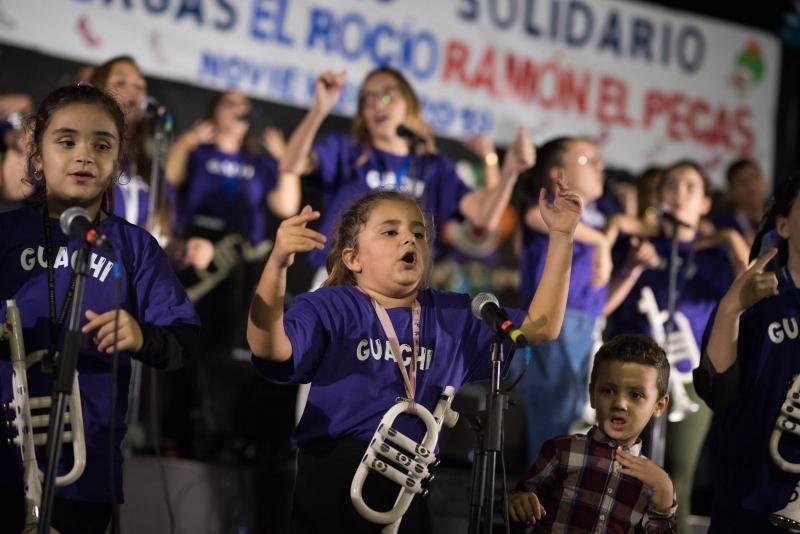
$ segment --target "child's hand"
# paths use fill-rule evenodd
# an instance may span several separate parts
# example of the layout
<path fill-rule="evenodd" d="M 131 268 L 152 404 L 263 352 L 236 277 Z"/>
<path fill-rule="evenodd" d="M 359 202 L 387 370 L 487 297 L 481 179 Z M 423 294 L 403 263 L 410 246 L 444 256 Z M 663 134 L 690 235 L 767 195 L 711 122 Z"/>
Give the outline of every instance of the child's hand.
<path fill-rule="evenodd" d="M 299 214 L 284 220 L 279 227 L 276 235 L 275 244 L 269 260 L 276 262 L 279 268 L 287 268 L 293 264 L 295 252 L 307 252 L 314 249 L 323 250 L 327 238 L 322 234 L 306 227 L 307 223 L 320 217 L 320 211 L 315 211 L 307 204 Z"/>
<path fill-rule="evenodd" d="M 313 105 L 319 111 L 326 115 L 329 113 L 336 103 L 342 91 L 346 77 L 346 71 L 335 72 L 331 71 L 324 71 L 318 77 L 315 84 L 315 92 Z"/>
<path fill-rule="evenodd" d="M 521 173 L 535 164 L 536 156 L 536 151 L 534 145 L 529 141 L 525 127 L 520 127 L 518 130 L 513 142 L 506 152 L 501 172 L 502 176 L 515 178 Z"/>
<path fill-rule="evenodd" d="M 637 237 L 631 237 L 630 242 L 631 246 L 625 262 L 625 268 L 629 273 L 638 275 L 645 270 L 657 267 L 661 263 L 661 259 L 654 245 L 648 240 L 644 240 Z"/>
<path fill-rule="evenodd" d="M 572 237 L 581 215 L 583 207 L 581 198 L 578 194 L 567 188 L 565 178 L 563 174 L 555 184 L 555 196 L 552 204 L 548 203 L 546 195 L 546 190 L 541 188 L 539 198 L 539 206 L 542 217 L 550 232 L 557 232 L 566 234 Z"/>
<path fill-rule="evenodd" d="M 766 297 L 778 295 L 777 284 L 777 278 L 773 272 L 764 272 L 764 268 L 777 253 L 777 249 L 771 249 L 751 263 L 747 270 L 740 274 L 733 283 L 720 303 L 720 308 L 724 307 L 729 311 L 736 313 L 743 311 Z"/>
<path fill-rule="evenodd" d="M 192 128 L 181 136 L 181 141 L 186 145 L 188 149 L 192 149 L 201 144 L 207 144 L 212 142 L 216 135 L 216 130 L 213 121 L 209 120 L 201 120 L 194 124 Z"/>
<path fill-rule="evenodd" d="M 100 314 L 90 310 L 86 310 L 85 315 L 89 322 L 82 328 L 82 332 L 86 334 L 96 330 L 92 340 L 96 344 L 98 352 L 114 353 L 114 318 L 117 311 L 113 310 Z M 143 334 L 137 321 L 126 310 L 119 310 L 119 316 L 117 334 L 117 347 L 119 351 L 139 352 L 143 344 Z"/>
<path fill-rule="evenodd" d="M 546 511 L 539 501 L 537 496 L 532 492 L 516 492 L 509 495 L 509 510 L 512 521 L 520 523 L 532 523 L 546 516 Z"/>
<path fill-rule="evenodd" d="M 632 454 L 621 447 L 617 447 L 616 459 L 621 473 L 639 480 L 652 489 L 652 501 L 658 511 L 668 510 L 673 504 L 673 497 L 674 491 L 672 481 L 664 470 L 654 462 L 646 458 Z"/>

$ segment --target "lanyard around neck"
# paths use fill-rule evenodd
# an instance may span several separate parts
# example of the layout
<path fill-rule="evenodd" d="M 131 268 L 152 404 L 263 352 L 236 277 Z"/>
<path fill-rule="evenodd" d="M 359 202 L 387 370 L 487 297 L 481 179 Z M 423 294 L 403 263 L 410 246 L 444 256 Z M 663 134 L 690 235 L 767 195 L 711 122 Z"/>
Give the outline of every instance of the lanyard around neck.
<path fill-rule="evenodd" d="M 379 303 L 375 299 L 371 299 L 373 307 L 391 346 L 394 358 L 399 368 L 403 380 L 407 398 L 410 404 L 409 410 L 413 409 L 415 404 L 416 376 L 417 364 L 420 347 L 420 336 L 421 306 L 418 300 L 414 300 L 412 304 L 412 333 L 413 345 L 410 369 L 410 374 L 403 363 L 400 351 L 399 341 L 394 327 L 389 317 L 385 307 Z"/>
<path fill-rule="evenodd" d="M 394 171 L 395 175 L 395 181 L 394 190 L 399 192 L 410 166 L 411 158 L 410 153 L 402 157 L 399 167 Z M 384 157 L 382 153 L 376 149 L 372 148 L 375 155 L 376 165 L 378 167 L 378 171 L 382 177 L 386 175 L 389 170 Z"/>

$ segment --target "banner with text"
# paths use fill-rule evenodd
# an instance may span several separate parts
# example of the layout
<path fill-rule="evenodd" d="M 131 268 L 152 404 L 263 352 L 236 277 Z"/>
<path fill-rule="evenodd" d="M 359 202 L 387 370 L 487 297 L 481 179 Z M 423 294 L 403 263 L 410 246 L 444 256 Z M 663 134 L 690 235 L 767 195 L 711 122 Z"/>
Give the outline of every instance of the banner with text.
<path fill-rule="evenodd" d="M 675 11 L 611 0 L 19 0 L 0 4 L 0 41 L 77 61 L 98 63 L 118 54 L 132 54 L 147 75 L 215 88 L 238 88 L 255 97 L 298 106 L 310 105 L 316 74 L 325 69 L 347 70 L 349 81 L 335 112 L 352 116 L 361 79 L 374 66 L 385 63 L 405 72 L 423 100 L 426 118 L 439 135 L 458 139 L 485 132 L 499 143 L 509 143 L 520 124 L 526 127 L 535 143 L 562 134 L 592 135 L 601 145 L 608 163 L 638 171 L 647 164 L 666 164 L 683 157 L 697 158 L 719 181 L 722 168 L 740 153 L 755 156 L 771 173 L 780 63 L 779 40 L 763 32 Z"/>

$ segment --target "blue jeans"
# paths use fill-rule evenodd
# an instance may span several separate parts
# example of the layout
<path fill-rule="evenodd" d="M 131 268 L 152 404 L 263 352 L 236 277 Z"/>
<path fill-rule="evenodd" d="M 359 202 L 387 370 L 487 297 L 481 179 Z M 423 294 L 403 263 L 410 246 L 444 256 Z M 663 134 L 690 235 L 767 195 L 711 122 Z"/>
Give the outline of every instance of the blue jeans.
<path fill-rule="evenodd" d="M 525 376 L 518 386 L 525 413 L 528 463 L 532 464 L 536 459 L 544 442 L 554 437 L 567 434 L 572 423 L 582 415 L 587 398 L 590 359 L 592 355 L 593 331 L 597 318 L 585 312 L 567 308 L 560 335 L 556 340 L 533 347 L 532 359 Z M 517 357 L 512 362 L 513 375 L 516 376 L 524 370 L 524 359 Z"/>

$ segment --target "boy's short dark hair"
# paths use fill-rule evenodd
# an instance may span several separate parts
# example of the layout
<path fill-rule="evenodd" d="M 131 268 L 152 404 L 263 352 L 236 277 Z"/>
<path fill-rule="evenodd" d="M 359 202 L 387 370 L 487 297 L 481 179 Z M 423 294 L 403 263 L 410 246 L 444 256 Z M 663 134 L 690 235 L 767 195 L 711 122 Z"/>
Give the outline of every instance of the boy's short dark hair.
<path fill-rule="evenodd" d="M 659 397 L 666 395 L 668 391 L 670 367 L 665 351 L 651 338 L 647 336 L 638 334 L 634 335 L 620 335 L 603 344 L 595 356 L 590 381 L 590 387 L 596 382 L 597 371 L 601 364 L 611 361 L 617 361 L 635 363 L 655 368 L 657 372 L 657 386 Z"/>

